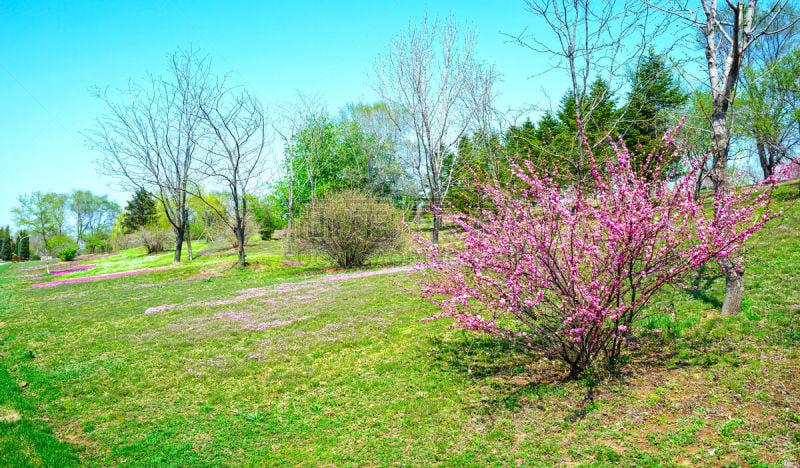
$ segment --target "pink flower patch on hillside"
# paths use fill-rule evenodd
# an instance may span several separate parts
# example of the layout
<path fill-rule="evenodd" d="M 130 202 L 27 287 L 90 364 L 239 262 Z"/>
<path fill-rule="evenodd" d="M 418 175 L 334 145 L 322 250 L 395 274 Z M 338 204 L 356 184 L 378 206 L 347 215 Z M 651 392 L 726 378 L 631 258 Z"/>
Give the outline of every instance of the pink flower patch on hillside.
<path fill-rule="evenodd" d="M 213 278 L 218 277 L 222 277 L 223 275 L 219 273 L 200 273 L 186 278 L 186 281 L 201 280 Z"/>
<path fill-rule="evenodd" d="M 49 266 L 46 264 L 42 265 L 41 265 L 26 267 L 20 268 L 20 271 L 36 271 L 45 269 Z"/>
<path fill-rule="evenodd" d="M 234 297 L 213 299 L 188 303 L 167 304 L 151 307 L 144 311 L 144 315 L 178 308 L 201 307 L 215 307 L 236 304 L 250 299 L 261 298 L 267 296 L 284 294 L 303 291 L 308 293 L 287 297 L 269 298 L 261 301 L 265 303 L 273 303 L 291 300 L 310 300 L 315 298 L 317 293 L 327 291 L 326 285 L 334 284 L 341 281 L 383 275 L 414 271 L 421 266 L 404 266 L 392 268 L 330 275 L 319 278 L 293 283 L 283 283 L 262 287 L 250 288 L 236 291 Z M 313 291 L 305 291 L 311 289 Z"/>
<path fill-rule="evenodd" d="M 79 282 L 85 282 L 103 279 L 134 275 L 167 270 L 173 269 L 175 267 L 165 267 L 167 268 L 148 269 L 129 271 L 89 277 L 75 278 L 39 283 L 31 285 L 31 287 L 43 287 L 54 286 L 60 284 Z"/>
<path fill-rule="evenodd" d="M 89 261 L 94 260 L 111 257 L 113 256 L 120 255 L 121 252 L 116 252 L 114 253 L 110 253 L 92 256 L 85 258 L 84 261 Z"/>
<path fill-rule="evenodd" d="M 87 265 L 78 265 L 62 270 L 55 271 L 51 272 L 51 276 L 56 276 L 63 275 L 75 272 L 88 270 L 93 268 L 97 266 L 97 264 L 89 264 Z"/>

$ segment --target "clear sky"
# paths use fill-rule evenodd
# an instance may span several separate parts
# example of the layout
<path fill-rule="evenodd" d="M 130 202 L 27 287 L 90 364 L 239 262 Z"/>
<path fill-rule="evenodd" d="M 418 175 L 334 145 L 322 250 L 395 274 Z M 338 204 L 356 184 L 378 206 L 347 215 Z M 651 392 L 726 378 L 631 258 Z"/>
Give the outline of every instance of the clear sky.
<path fill-rule="evenodd" d="M 11 211 L 18 195 L 36 190 L 62 192 L 83 189 L 106 195 L 123 206 L 130 195 L 108 185 L 114 181 L 98 174 L 94 162 L 100 156 L 88 149 L 81 132 L 90 129 L 105 109 L 89 92 L 90 86 L 124 87 L 130 79 L 140 80 L 146 72 L 161 73 L 166 67 L 166 58 L 177 49 L 192 47 L 211 57 L 215 72 L 229 73 L 267 104 L 291 101 L 298 91 L 309 95 L 320 94 L 333 114 L 346 103 L 377 100 L 365 77 L 379 52 L 387 47 L 392 37 L 403 33 L 410 21 L 419 22 L 427 10 L 429 16 L 452 14 L 461 24 L 469 23 L 478 31 L 478 58 L 494 63 L 503 80 L 498 87 L 501 109 L 546 103 L 541 87 L 546 86 L 557 99 L 567 86 L 557 87 L 559 76 L 530 77 L 546 69 L 548 60 L 509 42 L 503 33 L 519 33 L 525 26 L 535 30 L 538 20 L 526 11 L 522 0 L 439 2 L 410 1 L 288 2 L 255 1 L 250 2 L 165 1 L 161 2 L 55 1 L 0 1 L 0 185 L 0 226 L 13 223 Z"/>

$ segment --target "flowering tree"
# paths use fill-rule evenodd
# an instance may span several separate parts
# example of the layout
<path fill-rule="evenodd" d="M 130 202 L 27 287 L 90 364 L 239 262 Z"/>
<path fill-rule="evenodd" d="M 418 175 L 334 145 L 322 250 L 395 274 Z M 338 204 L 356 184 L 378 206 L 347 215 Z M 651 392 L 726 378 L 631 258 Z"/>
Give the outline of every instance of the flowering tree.
<path fill-rule="evenodd" d="M 676 181 L 667 180 L 662 174 L 660 161 L 674 161 L 681 151 L 673 140 L 679 128 L 666 134 L 647 174 L 632 170 L 631 157 L 624 145 L 612 145 L 616 158 L 600 170 L 590 149 L 586 153 L 591 165 L 591 179 L 589 184 L 574 184 L 566 174 L 539 175 L 529 163 L 513 165 L 514 182 L 506 187 L 474 180 L 474 188 L 481 196 L 485 207 L 477 218 L 457 213 L 446 217 L 461 228 L 457 242 L 445 247 L 422 241 L 429 267 L 425 275 L 424 296 L 442 307 L 443 313 L 423 320 L 452 317 L 457 327 L 493 334 L 568 364 L 574 376 L 600 358 L 613 365 L 627 343 L 635 322 L 646 313 L 648 303 L 663 287 L 680 282 L 709 260 L 720 260 L 741 249 L 746 239 L 776 215 L 768 209 L 774 179 L 766 180 L 766 187 L 729 188 L 714 197 L 712 210 L 693 197 L 695 175 L 705 160 L 691 165 L 689 172 Z"/>

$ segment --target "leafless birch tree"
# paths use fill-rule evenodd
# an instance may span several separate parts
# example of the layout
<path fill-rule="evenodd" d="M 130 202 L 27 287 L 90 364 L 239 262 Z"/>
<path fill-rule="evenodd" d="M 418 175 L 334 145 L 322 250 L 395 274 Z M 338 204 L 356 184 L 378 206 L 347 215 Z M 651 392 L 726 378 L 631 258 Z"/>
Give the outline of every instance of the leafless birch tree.
<path fill-rule="evenodd" d="M 727 0 L 721 7 L 716 0 L 701 0 L 699 7 L 690 6 L 687 1 L 669 2 L 665 5 L 652 4 L 654 8 L 659 9 L 686 22 L 701 34 L 712 101 L 710 122 L 712 137 L 711 151 L 712 161 L 711 176 L 716 193 L 726 190 L 728 183 L 728 167 L 731 136 L 731 126 L 728 117 L 735 96 L 734 92 L 746 55 L 753 45 L 763 37 L 781 32 L 794 23 L 782 25 L 776 24 L 789 0 L 781 0 L 774 2 L 757 15 L 757 0 L 737 1 Z M 726 258 L 722 263 L 726 278 L 726 290 L 721 314 L 727 316 L 740 313 L 744 292 L 744 268 L 742 255 L 739 253 Z"/>
<path fill-rule="evenodd" d="M 419 27 L 410 23 L 406 35 L 396 37 L 389 48 L 376 59 L 372 80 L 373 88 L 390 109 L 389 117 L 401 133 L 409 136 L 410 142 L 405 160 L 407 167 L 420 181 L 424 195 L 433 210 L 434 220 L 432 239 L 438 243 L 443 202 L 453 182 L 454 170 L 445 171 L 445 160 L 452 154 L 452 165 L 458 165 L 457 142 L 475 123 L 478 111 L 473 104 L 486 102 L 485 96 L 490 96 L 494 73 L 493 68 L 479 62 L 475 55 L 475 36 L 473 31 L 468 29 L 461 31 L 452 18 L 431 21 L 426 17 Z"/>

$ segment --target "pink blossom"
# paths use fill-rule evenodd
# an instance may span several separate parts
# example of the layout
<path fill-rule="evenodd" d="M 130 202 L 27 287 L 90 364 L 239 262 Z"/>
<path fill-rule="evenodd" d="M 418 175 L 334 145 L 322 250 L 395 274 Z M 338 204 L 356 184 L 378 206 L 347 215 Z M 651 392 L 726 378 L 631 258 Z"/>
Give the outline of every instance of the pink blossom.
<path fill-rule="evenodd" d="M 66 279 L 34 284 L 30 287 L 47 287 L 61 284 L 92 281 L 102 279 L 120 277 L 167 270 L 173 269 L 175 267 L 165 267 L 167 268 L 150 269 L 138 270 L 116 273 L 87 277 Z"/>
<path fill-rule="evenodd" d="M 693 197 L 695 178 L 704 160 L 688 163 L 689 171 L 676 181 L 666 179 L 660 160 L 674 160 L 683 150 L 674 144 L 679 127 L 665 134 L 662 150 L 649 157 L 635 159 L 644 165 L 636 165 L 624 144 L 612 145 L 615 155 L 600 167 L 590 149 L 585 150 L 592 174 L 588 181 L 555 171 L 546 174 L 529 159 L 512 165 L 512 181 L 501 186 L 490 177 L 488 183 L 475 178 L 470 189 L 482 196 L 478 214 L 452 213 L 445 218 L 457 226 L 456 243 L 435 246 L 418 233 L 417 238 L 429 266 L 422 294 L 444 310 L 424 321 L 450 317 L 459 328 L 488 333 L 569 363 L 573 371 L 580 371 L 599 355 L 615 360 L 649 302 L 665 285 L 676 285 L 688 279 L 707 262 L 738 256 L 746 240 L 778 214 L 768 209 L 777 176 L 756 187 L 723 190 L 714 197 L 713 210 L 706 210 L 702 201 Z M 522 339 L 517 333 L 522 331 L 529 333 Z"/>
<path fill-rule="evenodd" d="M 90 264 L 86 265 L 79 265 L 73 266 L 63 270 L 53 271 L 51 272 L 51 276 L 57 276 L 85 270 L 91 269 L 97 266 L 97 264 Z"/>

